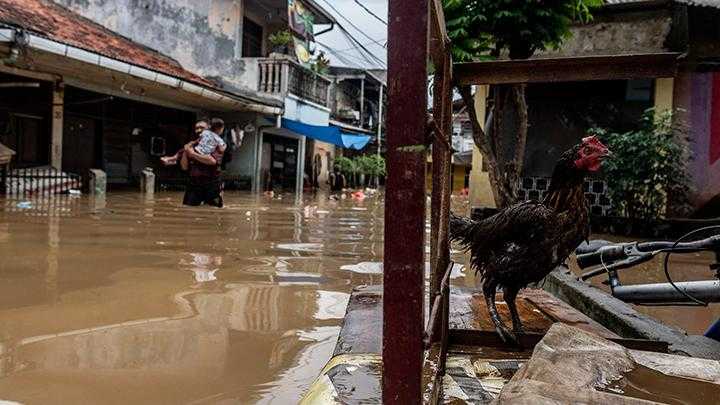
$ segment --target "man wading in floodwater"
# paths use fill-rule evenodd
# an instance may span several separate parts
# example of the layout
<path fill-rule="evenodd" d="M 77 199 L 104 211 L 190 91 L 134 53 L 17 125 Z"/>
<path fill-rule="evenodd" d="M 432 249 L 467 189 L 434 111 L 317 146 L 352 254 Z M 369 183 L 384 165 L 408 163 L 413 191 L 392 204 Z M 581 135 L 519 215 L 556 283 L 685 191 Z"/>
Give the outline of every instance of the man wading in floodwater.
<path fill-rule="evenodd" d="M 190 177 L 183 200 L 183 205 L 194 206 L 198 206 L 204 203 L 210 205 L 218 207 L 223 207 L 221 172 L 221 165 L 226 147 L 224 143 L 217 146 L 213 152 L 208 155 L 198 153 L 195 148 L 196 142 L 194 141 L 185 145 L 184 150 L 180 162 L 181 168 L 189 172 Z M 210 130 L 216 134 L 221 136 L 224 130 L 224 121 L 218 118 L 213 118 L 210 122 Z"/>

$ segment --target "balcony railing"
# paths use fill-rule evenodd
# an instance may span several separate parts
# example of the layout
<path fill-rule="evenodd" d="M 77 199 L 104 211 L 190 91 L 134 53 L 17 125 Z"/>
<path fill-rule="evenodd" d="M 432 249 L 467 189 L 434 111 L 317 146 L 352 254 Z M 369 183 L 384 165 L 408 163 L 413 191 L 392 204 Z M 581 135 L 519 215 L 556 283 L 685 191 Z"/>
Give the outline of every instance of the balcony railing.
<path fill-rule="evenodd" d="M 259 84 L 258 89 L 260 92 L 283 97 L 288 94 L 292 94 L 302 99 L 308 100 L 321 106 L 328 107 L 328 94 L 331 80 L 304 67 L 291 59 L 283 58 L 258 59 L 259 77 Z"/>

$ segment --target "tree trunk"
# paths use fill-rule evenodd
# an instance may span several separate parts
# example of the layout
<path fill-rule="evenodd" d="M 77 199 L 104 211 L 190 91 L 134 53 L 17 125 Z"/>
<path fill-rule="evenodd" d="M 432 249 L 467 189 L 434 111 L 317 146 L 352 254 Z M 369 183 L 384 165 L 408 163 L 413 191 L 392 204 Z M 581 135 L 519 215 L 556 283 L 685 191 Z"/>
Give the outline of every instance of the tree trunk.
<path fill-rule="evenodd" d="M 528 113 L 525 95 L 525 85 L 498 85 L 493 88 L 493 108 L 484 129 L 482 123 L 485 117 L 477 117 L 470 86 L 459 86 L 459 91 L 466 105 L 470 118 L 474 142 L 480 150 L 487 165 L 490 183 L 493 191 L 495 201 L 497 208 L 504 208 L 516 202 L 518 198 L 517 193 L 523 168 L 528 128 Z"/>

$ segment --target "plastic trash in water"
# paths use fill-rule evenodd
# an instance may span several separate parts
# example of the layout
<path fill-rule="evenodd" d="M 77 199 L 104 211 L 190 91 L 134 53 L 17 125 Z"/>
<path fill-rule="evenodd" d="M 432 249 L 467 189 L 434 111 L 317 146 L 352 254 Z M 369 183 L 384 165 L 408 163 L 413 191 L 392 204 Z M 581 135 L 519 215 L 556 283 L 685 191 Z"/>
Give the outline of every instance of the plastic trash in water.
<path fill-rule="evenodd" d="M 69 191 L 68 189 L 68 194 L 71 195 L 80 195 L 83 193 L 79 190 L 75 189 L 70 189 Z"/>
<path fill-rule="evenodd" d="M 17 203 L 16 207 L 20 209 L 31 209 L 32 207 L 32 203 L 29 201 L 24 201 Z"/>

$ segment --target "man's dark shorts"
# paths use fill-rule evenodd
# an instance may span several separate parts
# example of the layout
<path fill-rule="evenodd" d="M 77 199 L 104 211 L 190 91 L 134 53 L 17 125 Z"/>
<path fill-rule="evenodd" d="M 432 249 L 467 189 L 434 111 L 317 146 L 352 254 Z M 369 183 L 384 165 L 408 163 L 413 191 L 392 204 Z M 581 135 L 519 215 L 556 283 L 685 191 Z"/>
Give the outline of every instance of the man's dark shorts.
<path fill-rule="evenodd" d="M 223 197 L 222 199 L 223 183 L 219 180 L 216 180 L 207 182 L 199 183 L 191 181 L 188 183 L 183 200 L 183 204 L 189 206 L 199 206 L 205 203 L 205 204 L 221 208 L 223 207 Z"/>

